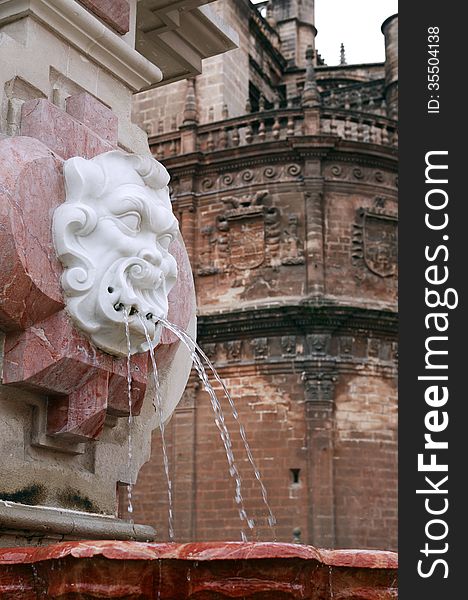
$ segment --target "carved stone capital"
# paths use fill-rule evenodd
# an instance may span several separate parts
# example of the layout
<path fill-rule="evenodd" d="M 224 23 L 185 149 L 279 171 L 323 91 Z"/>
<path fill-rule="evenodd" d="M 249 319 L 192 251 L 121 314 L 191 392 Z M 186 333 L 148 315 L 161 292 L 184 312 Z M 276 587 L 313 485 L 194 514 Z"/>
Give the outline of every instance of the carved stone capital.
<path fill-rule="evenodd" d="M 334 406 L 335 386 L 337 379 L 336 372 L 329 370 L 325 371 L 316 371 L 312 372 L 306 371 L 302 373 L 302 380 L 304 384 L 306 407 L 306 416 L 309 418 L 320 418 L 333 411 Z"/>

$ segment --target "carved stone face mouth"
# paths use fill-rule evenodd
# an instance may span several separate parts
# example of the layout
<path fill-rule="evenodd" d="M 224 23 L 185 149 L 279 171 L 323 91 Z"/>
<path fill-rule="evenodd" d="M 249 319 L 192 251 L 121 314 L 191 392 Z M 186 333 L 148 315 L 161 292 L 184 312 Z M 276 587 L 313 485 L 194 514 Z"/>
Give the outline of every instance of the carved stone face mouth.
<path fill-rule="evenodd" d="M 115 261 L 105 273 L 101 280 L 100 307 L 104 317 L 117 324 L 122 324 L 125 320 L 125 311 L 127 315 L 132 346 L 146 346 L 146 332 L 154 343 L 158 343 L 154 338 L 156 325 L 160 317 L 166 318 L 168 311 L 168 304 L 167 291 L 175 282 L 177 274 L 175 259 L 168 253 L 160 262 L 159 267 L 142 258 L 132 257 Z"/>

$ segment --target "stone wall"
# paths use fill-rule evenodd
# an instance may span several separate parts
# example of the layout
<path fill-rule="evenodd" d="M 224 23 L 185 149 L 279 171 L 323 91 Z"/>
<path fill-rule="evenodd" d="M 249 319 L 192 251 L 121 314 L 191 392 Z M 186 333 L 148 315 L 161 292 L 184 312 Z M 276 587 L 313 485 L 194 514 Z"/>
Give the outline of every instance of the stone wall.
<path fill-rule="evenodd" d="M 310 148 L 299 136 L 295 142 L 266 142 L 252 152 L 248 144 L 212 155 L 209 164 L 201 160 L 188 172 L 183 154 L 166 161 L 173 174 L 174 205 L 187 240 L 195 276 L 199 308 L 199 340 L 231 390 L 270 494 L 272 506 L 278 517 L 277 536 L 281 541 L 292 541 L 294 530 L 300 529 L 303 542 L 326 546 L 395 548 L 396 542 L 396 270 L 396 175 L 393 149 L 381 147 L 377 157 L 368 145 L 337 142 L 321 140 L 321 160 L 309 156 Z M 239 538 L 239 521 L 233 498 L 233 483 L 226 471 L 226 458 L 212 419 L 207 395 L 196 385 L 186 396 L 186 404 L 169 425 L 175 497 L 176 534 L 181 540 Z M 136 504 L 139 517 L 165 532 L 167 508 L 158 441 L 154 438 L 152 460 L 140 474 Z M 271 540 L 260 495 L 246 461 L 239 461 L 246 481 L 246 504 L 260 524 L 252 536 Z M 243 456 L 235 424 L 228 418 L 235 441 L 235 451 Z"/>

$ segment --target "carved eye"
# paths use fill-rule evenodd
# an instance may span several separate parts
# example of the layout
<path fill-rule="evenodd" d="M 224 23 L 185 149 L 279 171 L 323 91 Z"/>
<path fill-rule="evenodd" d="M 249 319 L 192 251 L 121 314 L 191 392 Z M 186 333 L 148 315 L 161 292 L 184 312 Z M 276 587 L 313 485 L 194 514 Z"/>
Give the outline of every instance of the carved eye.
<path fill-rule="evenodd" d="M 134 232 L 139 231 L 141 223 L 141 217 L 138 213 L 134 212 L 129 212 L 118 217 L 121 223 L 122 223 L 129 229 Z"/>
<path fill-rule="evenodd" d="M 173 239 L 171 235 L 167 234 L 162 236 L 158 239 L 159 243 L 165 250 L 167 250 L 172 240 Z"/>

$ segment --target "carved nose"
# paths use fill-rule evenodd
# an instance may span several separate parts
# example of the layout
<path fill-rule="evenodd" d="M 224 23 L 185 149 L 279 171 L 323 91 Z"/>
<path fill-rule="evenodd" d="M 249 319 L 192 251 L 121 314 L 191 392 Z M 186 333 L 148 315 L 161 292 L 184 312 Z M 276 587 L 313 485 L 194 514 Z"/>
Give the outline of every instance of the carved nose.
<path fill-rule="evenodd" d="M 152 249 L 147 248 L 139 252 L 139 257 L 151 264 L 160 267 L 162 260 L 162 255 L 160 251 L 156 248 Z"/>

